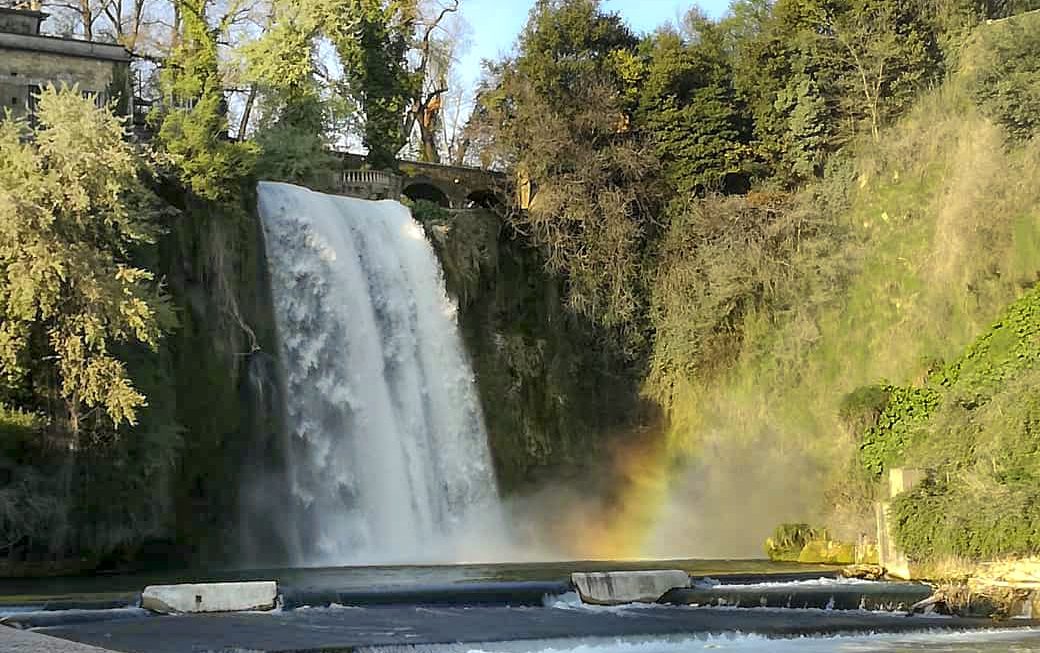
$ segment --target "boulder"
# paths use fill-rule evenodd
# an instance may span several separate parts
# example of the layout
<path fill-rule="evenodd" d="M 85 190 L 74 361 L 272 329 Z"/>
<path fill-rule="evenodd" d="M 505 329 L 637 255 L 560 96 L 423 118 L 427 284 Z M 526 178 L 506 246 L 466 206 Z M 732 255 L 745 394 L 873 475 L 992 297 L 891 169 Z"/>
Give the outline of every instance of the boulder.
<path fill-rule="evenodd" d="M 690 587 L 690 578 L 686 572 L 679 570 L 650 570 L 646 571 L 628 571 L 573 573 L 571 579 L 583 602 L 600 605 L 614 605 L 637 602 L 648 603 L 657 602 L 664 594 L 673 589 Z"/>
<path fill-rule="evenodd" d="M 275 607 L 277 588 L 276 581 L 254 581 L 250 582 L 232 582 L 149 586 L 144 589 L 141 600 L 141 607 L 164 614 L 181 613 L 224 612 L 254 610 L 269 610 Z"/>

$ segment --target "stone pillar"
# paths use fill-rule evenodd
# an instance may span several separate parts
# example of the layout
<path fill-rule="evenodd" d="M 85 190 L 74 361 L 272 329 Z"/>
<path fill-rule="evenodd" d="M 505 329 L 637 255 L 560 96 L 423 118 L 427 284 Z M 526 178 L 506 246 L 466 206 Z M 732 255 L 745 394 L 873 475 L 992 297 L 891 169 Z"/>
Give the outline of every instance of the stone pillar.
<path fill-rule="evenodd" d="M 875 514 L 877 534 L 879 565 L 885 569 L 888 575 L 906 580 L 910 579 L 909 563 L 906 557 L 897 547 L 892 539 L 890 523 L 891 499 L 902 493 L 911 489 L 927 477 L 925 470 L 910 468 L 894 468 L 889 470 L 889 475 L 886 500 L 875 503 Z"/>

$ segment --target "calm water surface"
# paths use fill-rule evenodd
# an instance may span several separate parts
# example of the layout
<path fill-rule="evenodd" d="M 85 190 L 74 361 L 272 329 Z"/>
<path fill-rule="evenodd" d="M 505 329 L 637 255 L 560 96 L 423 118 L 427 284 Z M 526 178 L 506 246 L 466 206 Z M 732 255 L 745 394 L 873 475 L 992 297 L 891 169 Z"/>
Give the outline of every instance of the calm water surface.
<path fill-rule="evenodd" d="M 24 603 L 28 600 L 88 600 L 113 599 L 138 593 L 147 585 L 191 582 L 251 580 L 276 580 L 283 585 L 298 587 L 340 589 L 370 589 L 420 585 L 505 581 L 560 581 L 568 579 L 572 571 L 680 568 L 695 576 L 731 574 L 770 574 L 800 572 L 833 571 L 833 567 L 772 562 L 767 560 L 687 560 L 575 561 L 536 563 L 469 564 L 428 566 L 416 565 L 237 570 L 214 570 L 198 569 L 158 572 L 23 579 L 0 579 L 0 604 Z"/>

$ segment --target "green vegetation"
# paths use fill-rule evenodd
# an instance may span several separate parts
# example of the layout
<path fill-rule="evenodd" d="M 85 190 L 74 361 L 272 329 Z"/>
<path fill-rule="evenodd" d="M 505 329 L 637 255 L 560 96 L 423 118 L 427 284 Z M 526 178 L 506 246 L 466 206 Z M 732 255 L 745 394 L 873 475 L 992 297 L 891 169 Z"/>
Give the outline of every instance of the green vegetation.
<path fill-rule="evenodd" d="M 733 485 L 706 482 L 685 508 L 693 515 L 714 514 L 750 485 L 763 485 L 779 497 L 741 502 L 740 541 L 763 541 L 763 524 L 808 516 L 848 542 L 871 530 L 879 475 L 893 465 L 920 462 L 928 432 L 983 401 L 988 391 L 1035 367 L 1033 357 L 1015 349 L 1020 368 L 947 365 L 1005 307 L 1040 278 L 1037 186 L 1025 182 L 1040 154 L 1011 108 L 1030 105 L 1034 86 L 1039 16 L 1029 14 L 982 24 L 1031 7 L 873 2 L 739 2 L 716 24 L 692 12 L 677 30 L 665 30 L 638 42 L 593 1 L 538 2 L 515 56 L 489 68 L 475 124 L 486 161 L 497 161 L 537 184 L 530 211 L 513 216 L 510 224 L 541 248 L 570 308 L 620 343 L 629 377 L 641 378 L 641 392 L 665 410 L 671 459 L 661 469 L 678 484 L 684 468 L 743 478 Z M 943 384 L 968 374 L 956 396 Z M 1014 537 L 1004 552 L 1032 552 Z M 575 102 L 576 89 L 595 103 Z M 1008 506 L 1028 505 L 1019 495 Z"/>
<path fill-rule="evenodd" d="M 770 560 L 808 564 L 851 564 L 857 562 L 856 545 L 832 540 L 827 529 L 813 527 L 803 523 L 786 523 L 778 526 L 771 537 L 766 539 L 765 551 Z"/>
<path fill-rule="evenodd" d="M 985 113 L 1004 126 L 1012 137 L 1022 140 L 1027 140 L 1038 133 L 1040 126 L 1040 65 L 1035 55 L 1040 46 L 1040 35 L 1025 23 L 1011 22 L 1002 28 L 988 31 L 982 36 L 986 54 L 979 66 L 973 90 L 978 103 Z"/>
<path fill-rule="evenodd" d="M 879 477 L 897 464 L 927 467 L 932 479 L 895 501 L 896 539 L 918 561 L 948 555 L 979 558 L 1040 552 L 1037 374 L 1040 331 L 1040 187 L 1031 180 L 1040 162 L 1040 19 L 1035 2 L 859 0 L 737 0 L 718 22 L 692 11 L 678 23 L 641 37 L 595 0 L 537 0 L 513 55 L 489 65 L 470 124 L 444 155 L 471 158 L 531 184 L 531 206 L 451 213 L 424 201 L 412 208 L 438 250 L 478 378 L 500 483 L 508 491 L 527 492 L 550 474 L 626 507 L 624 483 L 655 474 L 674 487 L 699 483 L 683 508 L 696 515 L 725 514 L 738 494 L 741 518 L 730 529 L 742 544 L 760 542 L 776 521 L 771 557 L 843 561 L 870 526 Z M 263 468 L 264 444 L 278 441 L 279 411 L 250 390 L 249 381 L 275 374 L 274 336 L 253 194 L 257 177 L 328 188 L 337 169 L 329 145 L 361 139 L 371 168 L 392 168 L 404 148 L 438 159 L 451 48 L 439 27 L 459 7 L 406 0 L 273 0 L 255 37 L 243 37 L 241 7 L 204 0 L 174 0 L 172 32 L 155 80 L 154 143 L 128 146 L 118 119 L 71 93 L 44 92 L 32 139 L 21 122 L 0 121 L 0 551 L 11 561 L 115 566 L 147 557 L 220 560 L 233 547 L 241 462 Z M 590 470 L 611 455 L 624 459 L 589 483 Z M 243 90 L 233 121 L 227 85 Z"/>
<path fill-rule="evenodd" d="M 936 409 L 940 405 L 941 395 L 935 391 L 927 388 L 908 388 L 886 385 L 883 389 L 886 400 L 874 424 L 867 429 L 859 446 L 860 452 L 860 464 L 864 470 L 875 476 L 879 476 L 886 470 L 905 460 L 906 447 L 913 441 L 916 430 L 926 423 Z"/>
<path fill-rule="evenodd" d="M 817 540 L 827 540 L 827 534 L 825 529 L 818 529 L 804 523 L 785 523 L 777 526 L 772 536 L 766 540 L 765 550 L 770 560 L 791 561 L 796 561 L 804 547 L 811 542 Z"/>
<path fill-rule="evenodd" d="M 415 0 L 337 0 L 330 4 L 330 16 L 335 26 L 331 35 L 350 80 L 354 97 L 358 98 L 364 117 L 363 143 L 368 151 L 368 161 L 376 168 L 396 168 L 396 156 L 408 139 L 403 119 L 411 99 L 420 92 L 421 78 L 410 69 L 407 59 L 412 37 L 416 27 L 417 9 Z"/>
<path fill-rule="evenodd" d="M 931 470 L 933 479 L 894 501 L 896 539 L 912 558 L 923 560 L 952 555 L 970 559 L 985 559 L 1040 552 L 1040 511 L 1036 508 L 1040 483 L 1040 405 L 1036 391 L 1040 358 L 1040 287 L 1035 287 L 1010 306 L 991 327 L 945 370 L 941 379 L 935 384 L 944 397 L 943 407 L 930 419 L 921 421 L 905 458 Z"/>
<path fill-rule="evenodd" d="M 39 97 L 38 126 L 32 130 L 32 144 L 24 142 L 25 124 L 14 120 L 0 121 L 0 194 L 0 310 L 4 318 L 0 331 L 0 354 L 5 386 L 13 391 L 50 399 L 35 406 L 71 438 L 70 447 L 80 447 L 80 439 L 116 436 L 121 425 L 134 425 L 146 398 L 134 387 L 123 362 L 111 353 L 122 343 L 138 343 L 156 350 L 163 332 L 173 326 L 170 309 L 150 272 L 132 264 L 131 250 L 154 243 L 158 232 L 158 202 L 139 181 L 137 158 L 123 138 L 122 126 L 111 113 L 95 111 L 89 101 L 72 92 L 59 92 L 47 87 Z"/>
<path fill-rule="evenodd" d="M 0 121 L 0 276 L 0 310 L 2 314 L 0 407 L 0 422 L 0 551 L 35 556 L 73 551 L 96 555 L 162 532 L 169 518 L 161 502 L 149 499 L 149 489 L 161 493 L 173 469 L 182 431 L 171 417 L 163 339 L 175 325 L 171 303 L 147 263 L 169 211 L 148 188 L 143 163 L 125 139 L 120 121 L 76 92 L 45 89 L 40 96 L 36 127 L 30 132 L 20 120 Z"/>
<path fill-rule="evenodd" d="M 591 322 L 565 309 L 560 280 L 545 272 L 546 262 L 541 252 L 523 241 L 496 215 L 485 210 L 449 214 L 435 205 L 419 202 L 412 211 L 424 223 L 443 263 L 447 285 L 459 301 L 459 322 L 477 376 L 500 486 L 509 493 L 533 490 L 546 478 L 583 483 L 591 496 L 611 492 L 612 476 L 603 473 L 602 462 L 613 435 L 628 437 L 658 426 L 660 416 L 655 407 L 637 394 L 638 377 L 630 372 L 625 354 Z M 590 482 L 588 474 L 598 474 L 600 481 Z"/>

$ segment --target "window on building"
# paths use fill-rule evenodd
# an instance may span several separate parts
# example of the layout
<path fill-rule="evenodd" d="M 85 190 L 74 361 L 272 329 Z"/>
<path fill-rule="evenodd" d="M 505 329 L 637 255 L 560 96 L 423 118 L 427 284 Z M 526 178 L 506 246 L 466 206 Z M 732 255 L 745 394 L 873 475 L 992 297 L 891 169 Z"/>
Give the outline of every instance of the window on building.
<path fill-rule="evenodd" d="M 39 96 L 41 92 L 40 86 L 36 85 L 32 85 L 28 87 L 27 110 L 28 118 L 31 129 L 37 127 L 37 113 L 39 101 Z"/>

